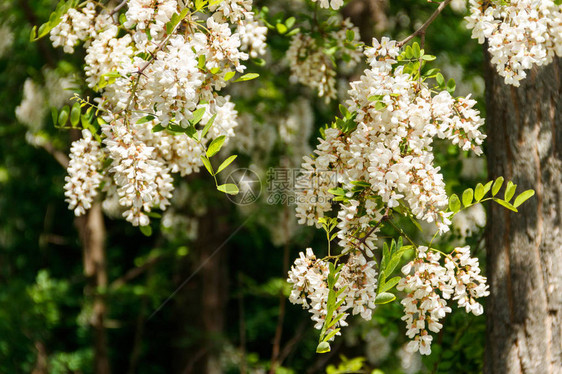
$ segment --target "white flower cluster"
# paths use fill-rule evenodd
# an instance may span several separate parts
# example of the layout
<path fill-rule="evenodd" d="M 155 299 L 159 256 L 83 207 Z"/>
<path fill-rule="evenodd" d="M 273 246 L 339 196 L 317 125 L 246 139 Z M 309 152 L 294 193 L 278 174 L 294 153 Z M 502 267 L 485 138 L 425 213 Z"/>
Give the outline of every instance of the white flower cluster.
<path fill-rule="evenodd" d="M 0 58 L 3 58 L 10 49 L 14 40 L 14 34 L 8 24 L 0 24 Z"/>
<path fill-rule="evenodd" d="M 115 12 L 90 0 L 63 15 L 60 23 L 50 31 L 54 46 L 63 46 L 66 53 L 72 53 L 78 42 L 83 40 L 86 51 L 85 64 L 86 81 L 89 87 L 99 92 L 100 96 L 96 100 L 106 123 L 100 126 L 102 142 L 98 150 L 100 160 L 111 159 L 110 167 L 99 172 L 106 178 L 104 190 L 110 203 L 104 205 L 115 207 L 116 200 L 124 217 L 134 225 L 146 225 L 149 221 L 147 213 L 155 208 L 166 209 L 173 189 L 171 173 L 178 173 L 183 176 L 198 171 L 202 164 L 201 158 L 204 148 L 185 134 L 174 135 L 168 131 L 152 132 L 153 127 L 179 126 L 187 129 L 196 109 L 206 109 L 199 125 L 204 125 L 215 115 L 213 126 L 202 140 L 203 145 L 222 135 L 232 138 L 237 122 L 237 112 L 227 96 L 221 96 L 217 93 L 228 84 L 234 73 L 245 71 L 244 61 L 264 53 L 267 28 L 260 26 L 252 11 L 252 0 L 226 0 L 197 12 L 191 2 L 179 0 L 128 0 L 123 10 Z M 95 192 L 85 195 L 79 192 L 67 191 L 69 199 L 81 206 L 88 205 Z M 84 213 L 84 209 L 73 209 L 77 215 Z"/>
<path fill-rule="evenodd" d="M 465 151 L 471 149 L 477 154 L 482 153 L 480 146 L 485 136 L 478 130 L 484 121 L 473 107 L 477 103 L 469 98 L 454 98 L 446 90 L 434 96 L 425 83 L 413 80 L 411 76 L 403 71 L 403 66 L 394 67 L 399 51 L 394 42 L 383 38 L 381 42 L 373 40 L 373 48 L 367 49 L 365 53 L 371 66 L 358 81 L 351 83 L 348 104 L 350 112 L 356 112 L 354 120 L 358 127 L 346 133 L 337 128 L 326 129 L 324 138 L 316 148 L 316 158 L 305 157 L 303 165 L 304 173 L 303 178 L 308 184 L 308 188 L 302 188 L 298 199 L 297 212 L 300 222 L 312 225 L 328 211 L 332 209 L 329 190 L 341 186 L 349 199 L 339 204 L 339 237 L 345 250 L 355 247 L 361 234 L 365 234 L 371 226 L 382 218 L 381 210 L 385 206 L 392 208 L 402 203 L 408 206 L 417 219 L 436 223 L 441 232 L 449 231 L 450 213 L 445 212 L 448 202 L 442 175 L 438 167 L 433 166 L 432 142 L 435 137 L 448 139 Z M 367 243 L 361 242 L 363 249 L 369 251 L 372 243 L 376 238 L 376 232 L 372 232 Z M 353 195 L 358 185 L 363 187 L 363 192 Z M 377 204 L 373 196 L 379 196 L 383 204 Z"/>
<path fill-rule="evenodd" d="M 352 30 L 354 35 L 353 43 L 358 44 L 360 37 L 358 28 L 353 25 L 349 19 L 342 21 L 335 18 L 329 21 L 334 30 L 321 37 L 321 39 L 315 38 L 308 34 L 300 33 L 293 36 L 288 50 L 286 55 L 291 71 L 291 80 L 310 87 L 318 91 L 318 97 L 325 97 L 326 101 L 336 98 L 336 72 L 335 67 L 330 55 L 327 52 L 332 46 L 336 48 L 334 57 L 345 60 L 345 66 L 347 70 L 356 66 L 361 57 L 361 47 L 350 49 L 345 46 L 346 36 L 346 30 Z"/>
<path fill-rule="evenodd" d="M 344 5 L 344 0 L 311 0 L 316 3 L 318 2 L 321 8 L 325 8 L 327 9 L 332 8 L 333 10 L 337 10 Z"/>
<path fill-rule="evenodd" d="M 15 111 L 16 117 L 20 123 L 24 124 L 34 132 L 38 131 L 42 126 L 43 121 L 46 111 L 46 106 L 44 94 L 41 86 L 33 81 L 30 77 L 24 82 L 23 89 L 23 94 L 22 101 Z"/>
<path fill-rule="evenodd" d="M 64 185 L 66 200 L 69 204 L 69 209 L 74 210 L 76 216 L 84 214 L 91 206 L 103 177 L 100 171 L 102 167 L 102 163 L 99 144 L 93 137 L 89 130 L 83 130 L 81 139 L 73 143 L 71 148 L 68 169 L 68 174 L 65 178 L 66 184 Z"/>
<path fill-rule="evenodd" d="M 376 263 L 372 261 L 367 261 L 362 254 L 354 254 L 349 256 L 348 260 L 343 266 L 334 287 L 336 292 L 342 291 L 335 302 L 341 304 L 336 310 L 333 318 L 343 313 L 343 317 L 331 329 L 347 325 L 345 320 L 349 314 L 358 315 L 370 321 L 375 305 L 374 301 L 376 296 L 377 278 Z M 316 322 L 315 328 L 322 329 L 326 316 L 329 290 L 327 280 L 329 272 L 328 262 L 316 258 L 312 250 L 308 247 L 305 254 L 301 252 L 288 274 L 288 282 L 292 284 L 292 290 L 289 299 L 293 304 L 300 304 L 312 314 L 311 319 Z"/>
<path fill-rule="evenodd" d="M 63 50 L 67 53 L 74 53 L 74 48 L 79 42 L 87 39 L 90 35 L 93 22 L 96 14 L 94 2 L 88 2 L 85 6 L 78 10 L 73 8 L 63 15 L 60 23 L 51 30 L 50 37 L 54 47 L 63 47 Z"/>
<path fill-rule="evenodd" d="M 405 314 L 402 318 L 406 323 L 408 329 L 406 335 L 413 340 L 408 345 L 408 349 L 412 352 L 418 351 L 424 355 L 430 355 L 433 338 L 429 331 L 436 333 L 440 331 L 443 325 L 439 322 L 451 309 L 447 304 L 446 299 L 457 300 L 458 306 L 476 315 L 483 314 L 483 306 L 474 300 L 489 294 L 486 278 L 480 274 L 478 258 L 471 258 L 469 247 L 455 248 L 453 256 L 449 255 L 445 256 L 445 265 L 440 265 L 441 256 L 427 247 L 419 246 L 417 258 L 404 266 L 401 270 L 405 276 L 400 281 L 396 289 L 406 291 L 407 295 L 401 302 L 404 307 Z"/>
<path fill-rule="evenodd" d="M 519 86 L 519 81 L 526 77 L 526 71 L 535 65 L 539 66 L 549 64 L 553 59 L 555 55 L 562 56 L 562 6 L 551 0 L 512 0 L 507 2 L 498 0 L 470 0 L 470 15 L 466 17 L 468 29 L 472 29 L 472 37 L 476 39 L 482 44 L 487 39 L 491 60 L 500 75 L 504 77 L 505 83 Z"/>

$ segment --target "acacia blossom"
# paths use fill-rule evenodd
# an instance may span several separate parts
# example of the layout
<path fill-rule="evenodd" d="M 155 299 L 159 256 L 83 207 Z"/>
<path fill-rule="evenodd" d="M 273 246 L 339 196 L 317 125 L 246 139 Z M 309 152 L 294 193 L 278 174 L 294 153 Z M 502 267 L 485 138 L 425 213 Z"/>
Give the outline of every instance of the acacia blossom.
<path fill-rule="evenodd" d="M 455 248 L 452 255 L 446 255 L 444 267 L 440 261 L 441 255 L 423 246 L 417 248 L 418 253 L 417 258 L 411 261 L 402 268 L 402 273 L 406 276 L 397 284 L 397 289 L 407 292 L 407 296 L 401 301 L 405 314 L 402 318 L 407 324 L 407 336 L 412 339 L 406 348 L 412 352 L 417 351 L 424 355 L 430 355 L 433 337 L 430 332 L 438 333 L 443 326 L 439 321 L 452 310 L 447 304 L 446 300 L 451 299 L 456 300 L 459 307 L 465 308 L 466 312 L 471 312 L 476 315 L 483 314 L 483 307 L 474 299 L 486 296 L 489 294 L 486 278 L 480 275 L 480 271 L 478 259 L 470 257 L 470 247 Z"/>
<path fill-rule="evenodd" d="M 336 72 L 333 58 L 344 61 L 344 67 L 348 70 L 356 66 L 360 60 L 362 49 L 359 45 L 360 36 L 358 28 L 353 25 L 349 19 L 342 20 L 335 17 L 328 21 L 331 30 L 321 37 L 314 37 L 310 34 L 298 33 L 294 35 L 286 55 L 291 71 L 291 79 L 295 82 L 308 86 L 318 91 L 318 97 L 324 97 L 327 102 L 336 98 Z M 347 40 L 347 31 L 352 32 L 353 40 Z M 330 47 L 336 51 L 334 56 L 330 56 Z"/>
<path fill-rule="evenodd" d="M 497 0 L 469 0 L 470 15 L 466 17 L 468 29 L 472 29 L 472 37 L 482 44 L 487 40 L 489 53 L 499 75 L 504 77 L 505 83 L 519 86 L 519 82 L 527 76 L 526 71 L 535 65 L 539 66 L 546 65 L 553 61 L 554 56 L 562 56 L 562 5 L 558 5 L 552 0 L 512 0 L 508 2 Z"/>
<path fill-rule="evenodd" d="M 377 279 L 376 263 L 372 261 L 367 261 L 362 254 L 354 254 L 344 263 L 335 286 L 335 291 L 339 293 L 335 303 L 340 304 L 336 309 L 334 317 L 344 314 L 328 331 L 334 330 L 339 326 L 347 326 L 346 318 L 350 314 L 359 315 L 366 320 L 370 320 L 375 306 Z M 307 248 L 305 255 L 302 251 L 289 272 L 287 281 L 293 286 L 289 300 L 294 304 L 300 304 L 312 314 L 311 319 L 316 322 L 315 329 L 322 329 L 327 313 L 327 305 L 329 290 L 327 280 L 329 272 L 328 262 L 316 258 L 311 248 Z M 340 335 L 339 331 L 336 335 Z"/>
<path fill-rule="evenodd" d="M 218 92 L 231 82 L 232 74 L 245 71 L 244 61 L 265 54 L 265 36 L 267 31 L 254 16 L 251 0 L 226 0 L 197 12 L 192 3 L 179 0 L 128 0 L 123 9 L 113 15 L 111 8 L 103 8 L 93 1 L 87 1 L 76 8 L 69 9 L 51 31 L 53 46 L 62 46 L 65 52 L 72 53 L 79 42 L 83 42 L 86 53 L 84 69 L 88 86 L 98 92 L 96 111 L 99 117 L 101 145 L 88 148 L 105 167 L 96 168 L 100 178 L 104 179 L 104 192 L 109 202 L 103 205 L 118 211 L 134 225 L 146 226 L 149 222 L 148 214 L 153 208 L 165 210 L 174 190 L 172 172 L 183 176 L 199 171 L 206 144 L 221 136 L 232 137 L 237 124 L 237 112 L 228 96 L 221 96 Z M 184 133 L 174 133 L 164 129 L 170 126 L 189 128 L 195 111 L 205 110 L 199 121 L 198 133 L 213 118 L 214 122 L 209 131 L 198 142 Z M 85 213 L 96 193 L 89 188 L 89 194 L 67 190 L 71 208 L 78 215 Z M 73 148 L 78 153 L 82 143 L 80 139 Z M 75 169 L 69 169 L 69 173 L 79 174 Z M 90 136 L 88 144 L 95 142 Z M 104 158 L 112 161 L 103 164 Z M 202 16 L 202 12 L 207 12 L 209 16 Z"/>
<path fill-rule="evenodd" d="M 355 114 L 354 121 L 357 127 L 347 133 L 336 127 L 326 129 L 313 158 L 305 156 L 303 166 L 303 179 L 308 185 L 300 189 L 296 209 L 300 223 L 312 225 L 332 209 L 331 191 L 339 186 L 349 199 L 338 204 L 338 236 L 344 251 L 355 249 L 360 234 L 368 232 L 373 222 L 381 221 L 383 206 L 391 208 L 404 204 L 409 207 L 415 218 L 429 222 L 435 222 L 441 233 L 449 231 L 450 213 L 445 212 L 448 202 L 442 175 L 433 162 L 432 143 L 434 138 L 448 139 L 462 149 L 482 153 L 480 146 L 485 136 L 479 130 L 484 121 L 474 107 L 476 102 L 468 97 L 454 98 L 447 90 L 433 95 L 426 84 L 412 79 L 411 75 L 404 72 L 402 66 L 395 66 L 399 51 L 394 41 L 384 38 L 380 42 L 373 40 L 373 48 L 366 49 L 365 54 L 372 68 L 366 70 L 360 80 L 351 83 L 348 103 L 349 111 Z M 369 255 L 376 237 L 376 229 L 360 244 Z M 371 196 L 378 196 L 383 204 L 379 204 Z"/>

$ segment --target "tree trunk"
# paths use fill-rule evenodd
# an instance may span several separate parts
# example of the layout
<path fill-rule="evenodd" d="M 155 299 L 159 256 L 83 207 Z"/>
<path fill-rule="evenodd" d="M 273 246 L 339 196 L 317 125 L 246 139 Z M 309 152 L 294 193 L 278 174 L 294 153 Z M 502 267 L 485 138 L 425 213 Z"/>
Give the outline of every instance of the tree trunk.
<path fill-rule="evenodd" d="M 501 176 L 518 184 L 517 194 L 527 189 L 535 189 L 536 195 L 518 208 L 520 213 L 514 213 L 496 204 L 490 206 L 487 246 L 487 267 L 491 294 L 487 301 L 487 344 L 484 373 L 506 374 L 517 373 L 562 374 L 562 237 L 561 232 L 562 196 L 562 160 L 560 152 L 562 137 L 561 61 L 557 60 L 548 66 L 530 71 L 526 80 L 521 82 L 521 87 L 506 86 L 489 63 L 489 56 L 486 56 L 488 151 L 489 178 Z"/>
<path fill-rule="evenodd" d="M 190 266 L 181 266 L 180 278 L 176 282 L 181 283 L 194 276 L 177 294 L 175 311 L 177 327 L 176 341 L 185 340 L 188 331 L 198 331 L 202 334 L 198 337 L 190 336 L 191 343 L 189 347 L 180 347 L 174 354 L 174 372 L 185 374 L 199 373 L 212 374 L 218 374 L 222 372 L 220 365 L 220 357 L 225 323 L 226 307 L 228 300 L 228 265 L 227 261 L 228 245 L 228 238 L 231 233 L 229 225 L 222 221 L 220 217 L 225 214 L 226 208 L 211 208 L 204 216 L 199 217 L 198 230 L 198 236 L 193 246 L 195 254 L 198 258 L 195 263 Z"/>
<path fill-rule="evenodd" d="M 110 374 L 110 366 L 108 356 L 107 339 L 106 330 L 104 324 L 107 309 L 105 296 L 98 291 L 107 289 L 107 276 L 105 246 L 105 228 L 101 204 L 96 201 L 86 215 L 77 218 L 76 223 L 83 249 L 84 273 L 87 279 L 87 284 L 85 290 L 86 297 L 93 297 L 93 313 L 91 321 L 94 334 L 94 374 Z"/>

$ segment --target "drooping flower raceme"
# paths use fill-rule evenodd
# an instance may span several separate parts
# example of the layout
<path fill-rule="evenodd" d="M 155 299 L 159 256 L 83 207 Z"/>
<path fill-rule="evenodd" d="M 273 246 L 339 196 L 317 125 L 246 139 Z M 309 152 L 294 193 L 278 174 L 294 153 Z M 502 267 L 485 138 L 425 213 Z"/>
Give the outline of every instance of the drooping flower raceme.
<path fill-rule="evenodd" d="M 339 326 L 347 326 L 346 319 L 349 314 L 359 315 L 366 320 L 370 320 L 375 306 L 377 279 L 376 263 L 372 261 L 367 261 L 363 255 L 359 253 L 349 256 L 348 260 L 344 263 L 334 290 L 340 293 L 336 301 L 339 305 L 336 309 L 336 315 L 344 314 L 335 325 L 331 327 L 331 331 Z M 327 281 L 329 271 L 328 262 L 316 258 L 311 248 L 307 248 L 306 255 L 301 252 L 288 274 L 288 282 L 292 284 L 292 290 L 289 299 L 292 303 L 302 305 L 304 309 L 308 309 L 312 315 L 311 319 L 316 322 L 315 328 L 321 329 L 326 318 L 329 289 Z M 339 331 L 336 335 L 340 335 Z"/>
<path fill-rule="evenodd" d="M 384 38 L 365 51 L 370 66 L 359 80 L 350 84 L 348 108 L 340 107 L 343 117 L 324 131 L 313 157 L 305 156 L 298 185 L 296 214 L 302 224 L 328 227 L 329 237 L 333 237 L 332 230 L 336 232 L 342 250 L 337 260 L 344 259 L 334 290 L 344 290 L 336 302 L 340 309 L 335 314 L 348 313 L 359 314 L 369 320 L 377 298 L 376 265 L 373 260 L 378 232 L 395 210 L 428 222 L 435 222 L 441 234 L 449 230 L 451 212 L 447 212 L 448 200 L 442 175 L 434 163 L 432 145 L 434 138 L 447 139 L 463 150 L 480 154 L 484 136 L 479 130 L 483 122 L 470 97 L 454 97 L 448 92 L 428 85 L 419 75 L 419 68 L 406 71 L 407 64 L 398 63 L 405 58 L 394 41 Z M 468 248 L 457 248 L 454 256 L 447 256 L 444 266 L 440 262 L 440 255 L 425 247 L 417 247 L 418 257 L 402 269 L 406 277 L 401 280 L 398 288 L 409 292 L 403 302 L 409 337 L 413 339 L 409 348 L 429 355 L 432 338 L 429 332 L 438 332 L 442 326 L 439 321 L 452 310 L 445 301 L 452 297 L 461 307 L 476 314 L 483 312 L 475 299 L 487 295 L 487 287 L 478 267 L 478 261 L 470 257 Z M 311 308 L 317 329 L 322 327 L 327 315 L 329 260 L 317 260 L 308 249 L 307 255 L 301 254 L 289 274 L 289 282 L 293 284 L 291 301 Z M 385 249 L 386 260 L 382 259 L 380 272 L 386 271 L 392 250 Z"/>
<path fill-rule="evenodd" d="M 518 86 L 520 81 L 526 77 L 526 71 L 535 65 L 540 66 L 548 64 L 552 61 L 555 55 L 562 56 L 562 6 L 551 0 L 512 0 L 507 2 L 498 0 L 470 0 L 470 15 L 466 17 L 468 29 L 472 29 L 472 37 L 476 39 L 482 44 L 487 40 L 491 61 L 496 67 L 497 71 L 504 79 L 506 84 Z"/>
<path fill-rule="evenodd" d="M 84 214 L 91 207 L 99 186 L 103 178 L 100 172 L 102 167 L 100 147 L 99 143 L 95 140 L 89 130 L 83 130 L 82 135 L 82 139 L 75 141 L 72 145 L 70 152 L 70 158 L 68 168 L 68 174 L 65 178 L 66 183 L 64 187 L 65 191 L 66 200 L 69 204 L 69 209 L 73 210 L 77 216 Z"/>
<path fill-rule="evenodd" d="M 408 344 L 408 348 L 411 352 L 418 351 L 422 354 L 427 355 L 431 353 L 431 345 L 433 338 L 430 332 L 438 333 L 443 326 L 439 321 L 444 318 L 446 314 L 452 312 L 446 300 L 450 299 L 457 300 L 458 306 L 476 315 L 483 314 L 483 307 L 474 299 L 489 295 L 486 278 L 480 275 L 480 271 L 478 259 L 470 257 L 469 247 L 455 248 L 452 255 L 445 256 L 445 265 L 440 264 L 441 254 L 432 251 L 427 247 L 419 246 L 417 258 L 405 265 L 402 270 L 405 277 L 400 280 L 397 289 L 407 292 L 407 296 L 401 302 L 404 307 L 405 314 L 402 318 L 407 324 L 407 336 L 413 340 Z"/>
<path fill-rule="evenodd" d="M 407 206 L 417 219 L 436 223 L 441 232 L 449 231 L 449 213 L 444 212 L 448 202 L 442 175 L 433 162 L 432 143 L 434 138 L 448 139 L 464 150 L 473 150 L 477 155 L 482 152 L 480 146 L 485 136 L 479 130 L 484 121 L 474 107 L 476 102 L 468 97 L 455 98 L 446 90 L 434 95 L 425 83 L 414 79 L 395 62 L 400 52 L 393 41 L 383 38 L 381 43 L 374 39 L 374 46 L 365 51 L 371 68 L 366 70 L 360 80 L 351 83 L 348 105 L 350 112 L 355 113 L 353 129 L 345 131 L 337 126 L 326 129 L 313 157 L 304 157 L 302 180 L 308 184 L 300 189 L 296 211 L 301 223 L 312 225 L 333 208 L 331 198 L 335 189 L 341 188 L 339 194 L 344 197 L 339 205 L 339 230 L 338 236 L 345 251 L 353 249 L 361 234 L 368 232 L 372 222 L 378 222 L 383 216 L 382 211 L 384 207 L 394 208 L 401 204 Z M 363 249 L 370 252 L 377 233 L 372 231 L 369 238 L 361 242 Z"/>
<path fill-rule="evenodd" d="M 103 164 L 96 165 L 95 170 L 105 181 L 104 190 L 109 200 L 119 202 L 124 217 L 134 225 L 147 225 L 149 221 L 147 213 L 156 208 L 164 210 L 169 204 L 173 189 L 172 173 L 185 175 L 198 171 L 203 164 L 200 156 L 205 152 L 205 144 L 225 135 L 226 140 L 234 135 L 237 113 L 228 96 L 219 96 L 219 91 L 232 81 L 235 74 L 245 71 L 244 60 L 264 54 L 266 29 L 255 19 L 251 0 L 228 0 L 197 10 L 192 3 L 179 0 L 129 0 L 122 9 L 115 12 L 92 1 L 88 1 L 67 11 L 51 31 L 53 46 L 62 46 L 65 52 L 72 53 L 79 43 L 83 41 L 86 52 L 84 69 L 88 86 L 100 94 L 95 98 L 98 120 L 89 125 L 90 131 L 98 132 L 102 144 L 94 148 L 92 137 L 88 138 L 88 152 Z M 76 215 L 84 214 L 96 196 L 97 178 L 87 183 L 82 178 L 84 172 L 77 166 L 68 172 L 77 175 L 87 193 L 68 185 L 67 197 Z M 72 154 L 78 155 L 84 147 L 80 139 Z M 212 120 L 214 125 L 203 134 L 201 128 Z M 195 132 L 200 135 L 188 137 Z M 111 162 L 103 163 L 104 158 Z"/>
<path fill-rule="evenodd" d="M 291 43 L 286 55 L 291 71 L 291 79 L 317 90 L 319 97 L 324 97 L 326 101 L 336 98 L 336 72 L 333 57 L 344 61 L 344 66 L 349 69 L 355 67 L 361 58 L 361 48 L 359 44 L 360 37 L 358 28 L 353 25 L 349 19 L 342 20 L 334 16 L 326 25 L 330 28 L 321 36 L 315 36 L 311 34 L 299 33 L 293 36 Z M 348 35 L 353 37 L 348 40 Z"/>

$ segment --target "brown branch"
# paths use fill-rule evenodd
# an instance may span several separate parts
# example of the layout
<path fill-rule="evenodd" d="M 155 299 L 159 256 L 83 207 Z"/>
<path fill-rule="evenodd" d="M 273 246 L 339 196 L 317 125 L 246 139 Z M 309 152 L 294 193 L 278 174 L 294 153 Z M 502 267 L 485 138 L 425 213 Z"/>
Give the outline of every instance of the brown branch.
<path fill-rule="evenodd" d="M 61 151 L 55 148 L 53 144 L 47 141 L 40 140 L 37 144 L 46 151 L 53 156 L 58 163 L 64 168 L 66 169 L 67 168 L 69 163 L 69 159 L 67 155 Z"/>
<path fill-rule="evenodd" d="M 297 344 L 303 337 L 306 330 L 306 326 L 309 320 L 304 318 L 299 325 L 294 336 L 287 342 L 281 351 L 278 360 L 281 364 L 289 356 L 293 349 Z"/>
<path fill-rule="evenodd" d="M 419 27 L 416 31 L 407 37 L 403 40 L 397 43 L 397 47 L 401 47 L 415 37 L 425 32 L 425 31 L 429 26 L 439 15 L 444 9 L 452 0 L 443 0 L 438 7 L 434 12 L 423 25 Z"/>
<path fill-rule="evenodd" d="M 243 299 L 243 293 L 239 292 L 238 298 L 239 314 L 239 322 L 240 344 L 241 359 L 240 366 L 240 374 L 246 374 L 246 334 L 245 315 Z M 239 289 L 241 289 L 241 278 L 239 273 L 238 282 Z"/>
<path fill-rule="evenodd" d="M 124 0 L 119 4 L 111 11 L 110 15 L 111 17 L 120 10 L 123 6 L 127 4 L 127 0 Z"/>
<path fill-rule="evenodd" d="M 286 298 L 281 288 L 279 298 L 279 313 L 273 344 L 270 374 L 274 374 L 276 371 L 277 365 L 281 365 L 283 361 L 279 360 L 281 336 L 282 338 L 283 325 L 286 306 Z M 288 206 L 285 206 L 284 213 L 284 228 L 286 240 L 284 245 L 283 260 L 283 277 L 287 274 L 289 266 L 289 216 Z"/>
<path fill-rule="evenodd" d="M 111 372 L 108 354 L 108 347 L 107 336 L 104 323 L 107 313 L 107 305 L 104 294 L 96 290 L 105 290 L 107 286 L 107 272 L 106 263 L 105 240 L 106 235 L 101 204 L 97 201 L 87 213 L 88 214 L 76 218 L 76 225 L 83 248 L 84 264 L 84 273 L 88 281 L 85 290 L 85 296 L 93 298 L 93 310 L 91 322 L 94 332 L 94 374 L 108 374 Z"/>
<path fill-rule="evenodd" d="M 115 290 L 121 287 L 128 282 L 133 279 L 141 275 L 148 270 L 165 256 L 161 255 L 148 260 L 147 262 L 140 266 L 131 269 L 126 273 L 112 282 L 109 287 L 110 290 Z"/>

